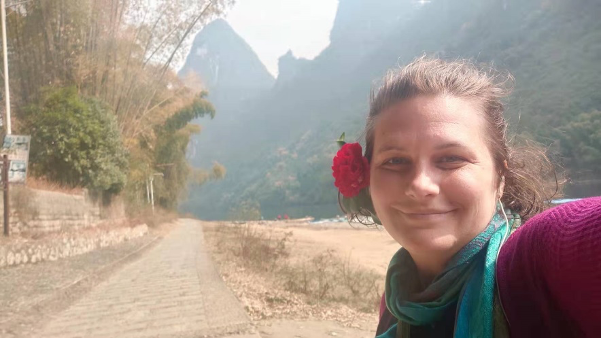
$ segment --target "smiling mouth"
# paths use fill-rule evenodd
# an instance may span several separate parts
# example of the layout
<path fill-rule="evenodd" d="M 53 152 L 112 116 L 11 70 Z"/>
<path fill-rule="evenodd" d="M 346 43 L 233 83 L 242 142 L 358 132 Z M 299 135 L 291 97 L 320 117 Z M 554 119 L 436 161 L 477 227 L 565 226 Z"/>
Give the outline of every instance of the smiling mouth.
<path fill-rule="evenodd" d="M 452 209 L 451 211 L 439 212 L 428 212 L 410 213 L 402 212 L 404 215 L 412 219 L 420 219 L 424 220 L 437 219 L 449 216 L 453 211 Z"/>

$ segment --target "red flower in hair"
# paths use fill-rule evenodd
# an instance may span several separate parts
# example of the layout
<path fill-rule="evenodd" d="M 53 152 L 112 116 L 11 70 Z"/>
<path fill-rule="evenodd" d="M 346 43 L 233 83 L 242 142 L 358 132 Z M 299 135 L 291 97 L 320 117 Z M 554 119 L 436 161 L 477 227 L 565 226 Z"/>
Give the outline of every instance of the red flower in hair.
<path fill-rule="evenodd" d="M 356 196 L 361 190 L 369 185 L 370 169 L 368 161 L 362 154 L 362 146 L 358 143 L 346 143 L 341 148 L 333 159 L 333 164 L 332 168 L 335 181 L 335 185 L 343 195 L 348 198 Z"/>

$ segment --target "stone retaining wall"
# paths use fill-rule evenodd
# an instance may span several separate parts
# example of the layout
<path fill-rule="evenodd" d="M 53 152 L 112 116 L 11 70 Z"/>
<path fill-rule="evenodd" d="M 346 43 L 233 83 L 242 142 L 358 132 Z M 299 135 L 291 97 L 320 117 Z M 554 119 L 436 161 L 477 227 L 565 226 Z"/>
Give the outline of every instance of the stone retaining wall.
<path fill-rule="evenodd" d="M 43 233 L 62 231 L 93 227 L 105 222 L 116 224 L 124 222 L 126 217 L 123 203 L 117 196 L 110 204 L 105 205 L 98 201 L 94 201 L 85 191 L 81 194 L 69 194 L 57 192 L 31 189 L 23 186 L 13 185 L 10 191 L 10 234 L 18 234 L 22 232 Z M 3 217 L 3 197 L 0 193 L 0 224 Z"/>
<path fill-rule="evenodd" d="M 123 227 L 108 229 L 98 228 L 77 232 L 70 232 L 53 234 L 41 239 L 28 239 L 19 237 L 15 237 L 7 241 L 0 243 L 0 267 L 12 266 L 16 265 L 46 261 L 53 261 L 59 259 L 89 252 L 101 248 L 120 243 L 127 240 L 137 238 L 144 235 L 148 232 L 148 228 L 146 224 L 142 224 L 134 227 Z"/>

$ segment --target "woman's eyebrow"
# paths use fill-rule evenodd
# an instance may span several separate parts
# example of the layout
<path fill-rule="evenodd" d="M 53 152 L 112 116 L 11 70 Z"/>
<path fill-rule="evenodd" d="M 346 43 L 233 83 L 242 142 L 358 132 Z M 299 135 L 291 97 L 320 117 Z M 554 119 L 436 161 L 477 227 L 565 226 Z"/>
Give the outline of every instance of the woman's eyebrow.
<path fill-rule="evenodd" d="M 405 148 L 393 145 L 384 145 L 377 149 L 376 153 L 380 153 L 393 150 L 398 151 L 405 151 Z"/>
<path fill-rule="evenodd" d="M 459 147 L 462 148 L 466 148 L 467 146 L 461 143 L 457 142 L 448 142 L 450 143 L 446 143 L 436 146 L 435 149 L 439 150 L 449 148 Z"/>

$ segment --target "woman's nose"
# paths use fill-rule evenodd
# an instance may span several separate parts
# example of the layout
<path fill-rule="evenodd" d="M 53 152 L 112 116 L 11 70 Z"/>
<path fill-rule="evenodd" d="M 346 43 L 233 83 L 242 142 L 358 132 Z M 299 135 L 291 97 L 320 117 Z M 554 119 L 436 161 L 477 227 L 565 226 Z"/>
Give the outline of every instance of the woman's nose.
<path fill-rule="evenodd" d="M 439 193 L 439 186 L 437 182 L 434 177 L 434 173 L 427 168 L 424 168 L 424 166 L 420 166 L 414 170 L 414 172 L 407 187 L 406 192 L 407 195 L 415 199 L 421 199 L 430 197 L 435 196 Z"/>

